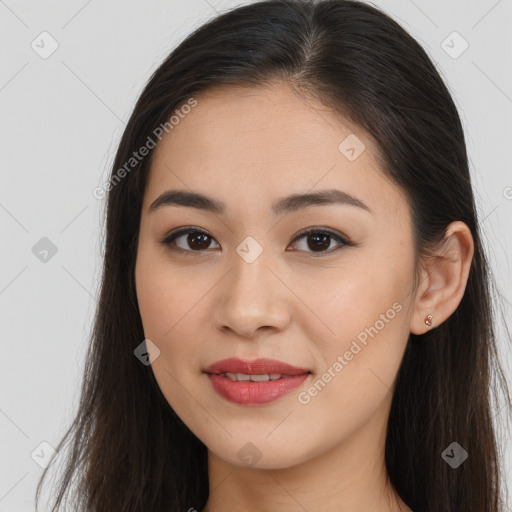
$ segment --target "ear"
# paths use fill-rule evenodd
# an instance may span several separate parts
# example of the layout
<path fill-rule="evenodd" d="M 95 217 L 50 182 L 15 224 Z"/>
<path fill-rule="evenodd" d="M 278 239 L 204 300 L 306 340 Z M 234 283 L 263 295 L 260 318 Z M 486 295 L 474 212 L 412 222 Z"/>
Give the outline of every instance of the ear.
<path fill-rule="evenodd" d="M 471 232 L 465 223 L 458 221 L 453 221 L 447 228 L 444 240 L 439 249 L 422 264 L 419 286 L 414 301 L 414 309 L 410 325 L 410 332 L 419 335 L 439 325 L 452 315 L 457 308 L 464 294 L 474 253 L 474 244 Z M 425 319 L 428 314 L 432 315 L 432 327 L 426 324 Z"/>

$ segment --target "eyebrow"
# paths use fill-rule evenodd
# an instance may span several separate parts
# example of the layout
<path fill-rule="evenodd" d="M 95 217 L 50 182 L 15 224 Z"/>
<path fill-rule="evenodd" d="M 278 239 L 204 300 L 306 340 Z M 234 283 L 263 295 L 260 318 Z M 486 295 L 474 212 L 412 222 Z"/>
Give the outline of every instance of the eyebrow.
<path fill-rule="evenodd" d="M 335 204 L 347 205 L 357 207 L 372 213 L 370 208 L 366 204 L 356 197 L 346 192 L 335 189 L 328 189 L 310 193 L 294 194 L 278 199 L 272 206 L 272 211 L 276 216 L 282 213 L 301 210 L 311 206 Z M 223 214 L 227 206 L 222 201 L 197 192 L 182 190 L 167 190 L 154 200 L 148 210 L 148 214 L 165 206 L 176 206 L 189 207 L 207 211 L 217 214 Z"/>

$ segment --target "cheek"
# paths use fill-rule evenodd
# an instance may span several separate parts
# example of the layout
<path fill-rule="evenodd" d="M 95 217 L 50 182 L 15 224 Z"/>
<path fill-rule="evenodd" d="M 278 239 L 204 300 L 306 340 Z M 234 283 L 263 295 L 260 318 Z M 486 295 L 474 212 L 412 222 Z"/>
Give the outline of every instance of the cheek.
<path fill-rule="evenodd" d="M 400 296 L 400 277 L 390 272 L 381 272 L 374 266 L 370 265 L 361 258 L 357 262 L 355 257 L 352 262 L 347 259 L 342 266 L 337 268 L 323 269 L 314 275 L 304 272 L 296 278 L 295 289 L 301 290 L 301 296 L 305 297 L 305 303 L 310 311 L 302 317 L 296 317 L 306 331 L 313 323 L 322 333 L 321 339 L 326 343 L 325 348 L 340 349 L 346 340 L 356 336 L 367 327 L 374 324 L 397 300 Z"/>
<path fill-rule="evenodd" d="M 195 285 L 191 271 L 173 268 L 168 263 L 162 260 L 162 256 L 148 249 L 142 249 L 139 253 L 135 270 L 137 298 L 142 321 L 146 337 L 164 342 L 172 335 L 191 308 L 197 295 L 200 291 Z"/>
<path fill-rule="evenodd" d="M 170 303 L 175 294 L 171 292 L 172 287 L 166 286 L 166 278 L 153 267 L 148 266 L 141 264 L 136 273 L 137 297 L 143 326 L 146 337 L 155 340 L 162 340 L 166 332 L 171 326 L 171 319 L 169 315 L 175 305 Z"/>
<path fill-rule="evenodd" d="M 139 254 L 135 271 L 138 303 L 145 336 L 158 346 L 161 353 L 152 365 L 157 380 L 162 383 L 165 389 L 171 390 L 179 385 L 169 376 L 180 377 L 180 384 L 183 379 L 191 379 L 199 373 L 198 363 L 201 359 L 205 338 L 204 329 L 209 317 L 205 297 L 211 286 L 209 279 L 198 279 L 197 270 L 193 266 L 178 268 L 169 264 L 162 255 L 148 249 L 143 249 Z"/>
<path fill-rule="evenodd" d="M 346 401 L 346 405 L 368 404 L 368 396 L 383 396 L 392 385 L 403 355 L 408 337 L 408 284 L 410 280 L 407 258 L 403 259 L 399 267 L 393 267 L 384 260 L 371 262 L 359 257 L 350 267 L 350 271 L 338 270 L 316 282 L 316 287 L 311 286 L 308 295 L 308 305 L 320 317 L 312 324 L 310 314 L 302 326 L 311 339 L 316 339 L 317 358 L 323 365 L 319 372 L 323 375 L 322 381 L 327 382 L 324 400 Z"/>
<path fill-rule="evenodd" d="M 350 303 L 343 302 L 340 306 L 345 308 L 336 325 L 338 335 L 335 341 L 326 343 L 320 348 L 324 366 L 320 368 L 310 387 L 305 389 L 300 396 L 300 402 L 310 414 L 318 418 L 323 416 L 325 431 L 337 435 L 348 437 L 359 429 L 375 415 L 389 404 L 392 394 L 393 384 L 400 365 L 407 340 L 402 327 L 406 310 L 398 300 L 390 305 L 381 300 L 382 307 L 372 303 L 372 310 L 366 309 L 351 316 L 352 308 Z"/>
<path fill-rule="evenodd" d="M 194 345 L 194 339 L 201 339 L 194 332 L 194 326 L 198 324 L 194 319 L 194 306 L 197 302 L 197 292 L 191 284 L 193 276 L 171 270 L 169 265 L 158 261 L 155 257 L 143 251 L 139 254 L 135 271 L 138 303 L 145 336 L 159 348 L 159 354 L 150 365 L 159 387 L 169 404 L 180 417 L 188 418 L 190 395 L 194 396 L 198 392 L 193 389 L 197 384 L 197 369 L 191 364 L 199 360 L 199 346 Z"/>

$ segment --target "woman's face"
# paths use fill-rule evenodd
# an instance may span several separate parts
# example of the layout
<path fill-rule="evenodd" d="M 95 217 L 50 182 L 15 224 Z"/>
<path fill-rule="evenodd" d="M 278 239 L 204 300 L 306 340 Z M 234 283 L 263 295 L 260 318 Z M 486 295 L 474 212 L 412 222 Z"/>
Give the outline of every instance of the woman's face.
<path fill-rule="evenodd" d="M 153 373 L 169 404 L 212 453 L 231 464 L 280 469 L 304 462 L 338 447 L 383 437 L 395 379 L 411 329 L 414 259 L 411 217 L 405 197 L 379 170 L 372 143 L 362 130 L 345 122 L 320 103 L 303 99 L 285 85 L 275 85 L 263 89 L 221 88 L 196 97 L 197 102 L 162 139 L 156 150 L 145 190 L 136 265 L 137 296 L 145 335 L 159 350 L 151 349 Z M 263 382 L 241 375 L 242 382 L 233 382 L 229 376 L 211 376 L 204 371 L 215 362 L 235 357 L 249 362 L 259 358 L 274 359 L 299 368 L 302 375 Z M 150 206 L 164 193 L 172 190 L 202 194 L 225 207 L 213 212 L 202 203 L 162 201 L 150 211 Z M 283 200 L 286 196 L 326 192 L 337 201 Z M 286 374 L 277 367 L 249 367 L 245 374 Z M 161 242 L 182 226 L 191 228 L 166 245 Z M 311 228 L 312 233 L 296 237 L 301 230 Z"/>

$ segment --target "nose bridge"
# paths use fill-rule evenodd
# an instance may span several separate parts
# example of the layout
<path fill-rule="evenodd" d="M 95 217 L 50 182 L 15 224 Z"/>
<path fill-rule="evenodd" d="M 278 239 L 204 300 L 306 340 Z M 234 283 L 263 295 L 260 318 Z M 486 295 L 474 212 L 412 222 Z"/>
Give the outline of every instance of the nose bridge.
<path fill-rule="evenodd" d="M 267 247 L 264 251 L 263 246 L 252 237 L 247 237 L 236 249 L 233 258 L 233 270 L 229 285 L 230 289 L 230 297 L 237 299 L 243 299 L 241 302 L 250 301 L 261 306 L 267 302 L 272 284 L 268 282 L 272 276 L 267 265 L 272 264 L 269 260 L 270 251 Z"/>
<path fill-rule="evenodd" d="M 218 327 L 228 327 L 242 335 L 249 336 L 261 326 L 283 328 L 288 318 L 282 295 L 283 291 L 278 289 L 283 286 L 268 267 L 272 268 L 271 251 L 266 249 L 253 238 L 248 237 L 237 247 L 232 259 L 232 269 L 226 277 L 226 281 L 219 291 L 221 296 L 216 298 L 216 322 Z"/>

